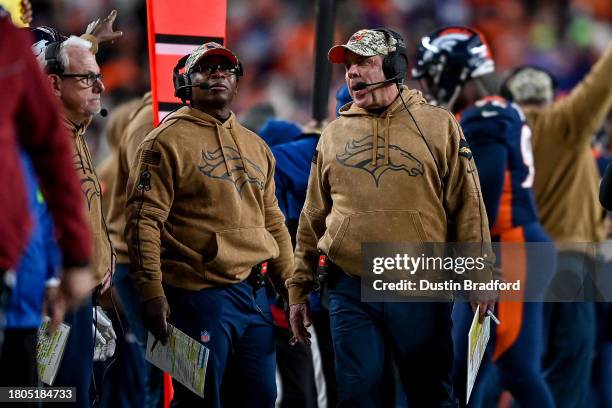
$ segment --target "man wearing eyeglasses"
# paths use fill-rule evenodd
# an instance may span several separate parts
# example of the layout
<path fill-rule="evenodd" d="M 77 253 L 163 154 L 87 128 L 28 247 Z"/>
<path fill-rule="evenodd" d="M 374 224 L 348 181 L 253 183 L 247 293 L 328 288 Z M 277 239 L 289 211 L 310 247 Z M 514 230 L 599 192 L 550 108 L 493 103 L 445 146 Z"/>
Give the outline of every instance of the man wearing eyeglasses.
<path fill-rule="evenodd" d="M 73 137 L 73 164 L 80 180 L 81 190 L 85 199 L 85 209 L 90 222 L 93 239 L 93 267 L 96 285 L 91 291 L 97 295 L 103 294 L 110 287 L 115 257 L 102 212 L 100 186 L 89 151 L 84 138 L 84 134 L 94 115 L 101 111 L 100 97 L 104 89 L 95 55 L 91 51 L 92 43 L 82 38 L 72 36 L 62 41 L 48 43 L 37 56 L 38 62 L 47 72 L 52 92 L 61 102 L 63 109 L 63 122 Z M 92 310 L 93 301 L 91 296 L 85 304 L 74 312 L 67 315 L 65 321 L 72 327 L 67 349 L 53 386 L 76 386 L 77 407 L 89 407 L 88 391 L 92 370 L 92 359 L 87 357 L 93 355 Z"/>
<path fill-rule="evenodd" d="M 274 159 L 270 150 L 262 139 L 239 124 L 230 107 L 237 93 L 237 83 L 243 69 L 234 53 L 213 42 L 204 44 L 180 60 L 174 72 L 176 95 L 190 105 L 182 107 L 146 136 L 137 153 L 138 160 L 131 167 L 127 189 L 126 234 L 133 278 L 141 297 L 144 325 L 164 345 L 168 338 L 168 322 L 210 349 L 203 399 L 175 381 L 173 407 L 219 407 L 224 406 L 273 407 L 276 396 L 275 371 L 275 335 L 272 318 L 264 287 L 265 277 L 270 277 L 275 289 L 286 298 L 287 294 L 284 282 L 292 273 L 293 261 L 291 241 L 275 196 Z"/>

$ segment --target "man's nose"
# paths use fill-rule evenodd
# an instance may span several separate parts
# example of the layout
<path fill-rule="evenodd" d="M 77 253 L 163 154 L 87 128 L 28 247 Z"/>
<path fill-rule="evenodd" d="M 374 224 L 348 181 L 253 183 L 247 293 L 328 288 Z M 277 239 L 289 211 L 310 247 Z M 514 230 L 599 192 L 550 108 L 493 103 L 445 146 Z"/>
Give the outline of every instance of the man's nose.
<path fill-rule="evenodd" d="M 348 69 L 347 72 L 349 78 L 353 78 L 357 76 L 358 76 L 357 64 L 351 64 Z"/>
<path fill-rule="evenodd" d="M 105 87 L 101 78 L 97 78 L 95 83 L 93 87 L 94 93 L 100 93 L 104 92 L 105 88 Z"/>
<path fill-rule="evenodd" d="M 218 66 L 213 66 L 210 74 L 210 77 L 221 77 L 225 78 L 227 74 L 227 72 L 220 66 L 222 65 L 216 65 Z"/>

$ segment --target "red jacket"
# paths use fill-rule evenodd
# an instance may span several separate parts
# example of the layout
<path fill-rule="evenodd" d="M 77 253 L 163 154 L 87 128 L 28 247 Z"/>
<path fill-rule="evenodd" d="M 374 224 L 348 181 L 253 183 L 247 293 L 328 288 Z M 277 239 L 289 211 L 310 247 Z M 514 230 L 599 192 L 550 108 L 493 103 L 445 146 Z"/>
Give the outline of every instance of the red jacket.
<path fill-rule="evenodd" d="M 31 50 L 31 38 L 28 32 L 16 29 L 0 8 L 0 107 L 0 272 L 16 265 L 28 241 L 31 225 L 19 153 L 21 146 L 31 157 L 49 208 L 53 216 L 59 243 L 63 253 L 65 266 L 77 266 L 89 263 L 91 256 L 91 237 L 83 211 L 83 197 L 72 163 L 71 140 L 62 123 L 56 99 L 51 93 L 48 84 L 35 60 Z"/>

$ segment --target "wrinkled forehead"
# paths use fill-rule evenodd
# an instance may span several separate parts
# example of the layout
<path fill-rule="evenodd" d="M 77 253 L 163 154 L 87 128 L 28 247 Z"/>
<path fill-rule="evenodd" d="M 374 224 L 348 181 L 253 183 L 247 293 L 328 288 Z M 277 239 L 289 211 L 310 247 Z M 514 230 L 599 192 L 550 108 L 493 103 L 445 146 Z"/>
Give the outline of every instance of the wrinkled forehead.
<path fill-rule="evenodd" d="M 70 47 L 66 49 L 69 60 L 69 71 L 76 73 L 89 73 L 87 72 L 99 73 L 100 70 L 98 65 L 94 54 L 90 51 L 86 49 L 79 47 Z"/>

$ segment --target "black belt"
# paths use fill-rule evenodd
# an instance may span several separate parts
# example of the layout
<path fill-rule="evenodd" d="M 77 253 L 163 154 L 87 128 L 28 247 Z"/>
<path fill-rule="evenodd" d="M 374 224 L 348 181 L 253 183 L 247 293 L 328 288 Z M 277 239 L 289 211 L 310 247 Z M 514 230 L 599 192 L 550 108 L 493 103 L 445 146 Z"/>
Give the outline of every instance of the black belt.
<path fill-rule="evenodd" d="M 267 274 L 268 263 L 269 262 L 265 261 L 261 263 L 254 266 L 246 280 L 248 284 L 252 287 L 255 292 L 265 286 L 266 282 Z"/>

